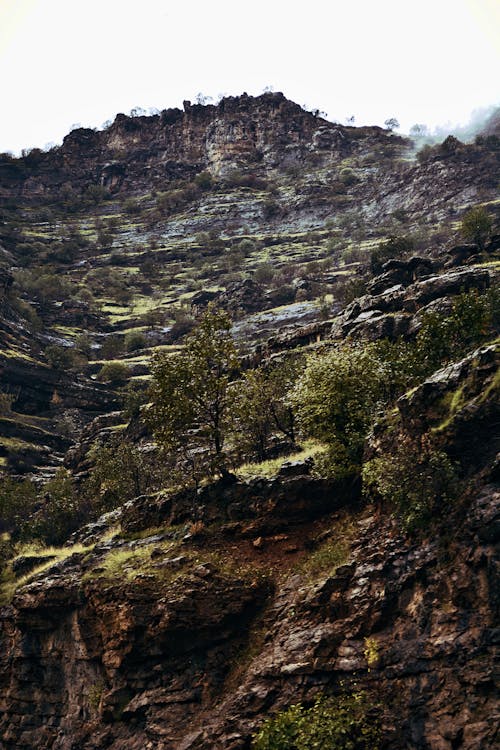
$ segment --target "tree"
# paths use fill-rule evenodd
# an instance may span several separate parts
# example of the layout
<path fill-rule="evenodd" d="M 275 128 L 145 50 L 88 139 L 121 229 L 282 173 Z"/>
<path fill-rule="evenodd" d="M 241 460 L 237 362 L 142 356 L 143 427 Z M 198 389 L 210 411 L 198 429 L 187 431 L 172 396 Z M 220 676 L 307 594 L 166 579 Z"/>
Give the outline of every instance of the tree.
<path fill-rule="evenodd" d="M 254 453 L 259 460 L 265 460 L 269 442 L 273 434 L 280 433 L 295 444 L 295 416 L 288 396 L 299 375 L 303 362 L 303 357 L 293 357 L 271 367 L 248 370 L 241 379 L 234 384 L 236 392 L 234 410 L 238 445 Z"/>
<path fill-rule="evenodd" d="M 112 361 L 104 364 L 97 375 L 97 380 L 101 382 L 108 382 L 112 385 L 116 386 L 125 384 L 130 373 L 129 368 L 123 362 Z"/>
<path fill-rule="evenodd" d="M 94 444 L 89 454 L 93 467 L 86 482 L 85 489 L 87 496 L 91 498 L 94 510 L 98 514 L 112 510 L 126 502 L 147 492 L 162 486 L 164 478 L 162 474 L 163 465 L 158 462 L 154 453 L 143 450 L 125 437 L 119 436 L 111 440 L 105 445 Z"/>
<path fill-rule="evenodd" d="M 478 206 L 467 211 L 462 220 L 461 225 L 461 231 L 464 237 L 469 240 L 474 242 L 479 248 L 483 252 L 485 243 L 491 233 L 492 227 L 492 221 L 487 211 L 482 206 Z"/>
<path fill-rule="evenodd" d="M 171 355 L 162 352 L 153 359 L 151 394 L 152 405 L 149 412 L 150 422 L 159 445 L 168 450 L 180 450 L 191 465 L 195 477 L 204 467 L 203 454 L 208 460 L 208 466 L 213 471 L 225 471 L 224 446 L 228 430 L 231 406 L 230 382 L 238 367 L 236 348 L 230 333 L 231 323 L 228 314 L 210 305 L 197 327 L 187 336 L 184 351 Z"/>
<path fill-rule="evenodd" d="M 379 354 L 375 344 L 355 345 L 339 347 L 327 354 L 310 356 L 304 372 L 298 382 L 291 398 L 296 410 L 300 427 L 304 434 L 326 443 L 329 448 L 329 471 L 338 476 L 351 473 L 359 468 L 365 437 L 376 415 L 378 405 L 387 399 L 388 371 Z"/>
<path fill-rule="evenodd" d="M 392 131 L 399 128 L 400 127 L 400 123 L 399 122 L 395 117 L 392 117 L 387 119 L 384 123 L 385 127 L 389 130 Z"/>
<path fill-rule="evenodd" d="M 416 123 L 411 127 L 409 132 L 412 137 L 417 138 L 422 138 L 428 136 L 429 132 L 427 125 L 420 123 Z"/>

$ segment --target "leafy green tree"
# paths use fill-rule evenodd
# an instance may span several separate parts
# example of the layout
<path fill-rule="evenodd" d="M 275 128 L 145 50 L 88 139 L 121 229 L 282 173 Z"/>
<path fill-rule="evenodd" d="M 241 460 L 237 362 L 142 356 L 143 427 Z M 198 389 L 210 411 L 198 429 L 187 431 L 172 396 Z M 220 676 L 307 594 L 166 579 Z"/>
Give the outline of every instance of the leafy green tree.
<path fill-rule="evenodd" d="M 326 354 L 310 356 L 303 374 L 290 398 L 296 410 L 300 427 L 304 434 L 326 443 L 329 448 L 330 471 L 339 476 L 357 471 L 360 465 L 365 437 L 377 413 L 379 404 L 387 400 L 388 371 L 380 357 L 375 344 L 341 346 Z"/>
<path fill-rule="evenodd" d="M 268 403 L 268 384 L 265 374 L 261 369 L 246 371 L 241 380 L 234 383 L 235 397 L 234 412 L 235 432 L 239 448 L 246 452 L 254 453 L 259 461 L 265 460 L 269 441 L 272 430 L 272 421 Z"/>
<path fill-rule="evenodd" d="M 427 438 L 417 440 L 406 437 L 400 437 L 395 448 L 391 453 L 378 456 L 365 463 L 362 471 L 364 494 L 370 498 L 380 498 L 390 505 L 406 530 L 412 532 L 428 527 L 432 520 L 441 517 L 450 510 L 450 506 L 457 497 L 459 486 L 455 468 L 446 453 L 434 449 Z"/>
<path fill-rule="evenodd" d="M 139 331 L 129 331 L 125 336 L 125 347 L 127 352 L 132 352 L 147 347 L 147 340 L 144 334 Z"/>
<path fill-rule="evenodd" d="M 56 369 L 61 370 L 67 370 L 73 367 L 75 363 L 75 355 L 73 350 L 68 347 L 55 344 L 48 345 L 45 350 L 45 354 L 51 366 Z"/>
<path fill-rule="evenodd" d="M 97 376 L 97 380 L 101 382 L 108 382 L 111 384 L 116 386 L 125 384 L 130 372 L 129 368 L 123 362 L 112 362 L 104 363 Z"/>
<path fill-rule="evenodd" d="M 462 220 L 461 225 L 461 232 L 466 239 L 473 242 L 483 251 L 487 240 L 491 233 L 492 227 L 492 220 L 485 208 L 481 206 L 477 206 L 467 211 Z"/>
<path fill-rule="evenodd" d="M 486 294 L 480 294 L 475 290 L 457 295 L 453 302 L 451 314 L 445 315 L 435 312 L 427 312 L 423 317 L 422 324 L 417 335 L 415 345 L 415 357 L 417 372 L 423 376 L 427 375 L 452 360 L 465 355 L 471 347 L 478 344 L 490 334 L 494 329 L 496 307 L 498 303 L 498 297 L 494 290 Z"/>
<path fill-rule="evenodd" d="M 4 476 L 0 478 L 0 533 L 7 532 L 16 535 L 23 524 L 30 516 L 33 512 L 36 506 L 37 496 L 35 485 L 29 480 L 25 480 L 19 481 L 9 477 Z"/>
<path fill-rule="evenodd" d="M 21 534 L 24 539 L 38 539 L 47 544 L 62 545 L 68 538 L 80 525 L 88 520 L 88 510 L 83 499 L 77 492 L 73 478 L 65 469 L 60 469 L 55 476 L 40 489 L 39 500 L 40 507 L 24 525 Z"/>
<path fill-rule="evenodd" d="M 184 351 L 171 355 L 162 352 L 153 359 L 152 374 L 150 420 L 158 443 L 167 450 L 183 449 L 195 468 L 197 447 L 200 459 L 200 449 L 207 453 L 212 470 L 225 470 L 224 446 L 229 426 L 232 405 L 230 383 L 233 376 L 238 369 L 238 362 L 236 348 L 230 333 L 231 322 L 227 313 L 210 306 L 196 328 L 187 336 Z"/>
<path fill-rule="evenodd" d="M 109 511 L 136 497 L 154 489 L 158 489 L 162 483 L 162 471 L 156 455 L 151 452 L 145 451 L 124 437 L 119 436 L 105 445 L 95 444 L 90 452 L 89 458 L 93 463 L 93 467 L 85 487 L 85 494 L 90 498 L 96 514 Z"/>
<path fill-rule="evenodd" d="M 232 384 L 235 390 L 234 417 L 234 432 L 239 447 L 243 447 L 244 451 L 254 453 L 259 460 L 266 459 L 270 438 L 280 432 L 294 444 L 296 439 L 296 419 L 289 395 L 303 367 L 303 358 L 293 356 L 277 364 L 246 371 L 241 379 Z"/>

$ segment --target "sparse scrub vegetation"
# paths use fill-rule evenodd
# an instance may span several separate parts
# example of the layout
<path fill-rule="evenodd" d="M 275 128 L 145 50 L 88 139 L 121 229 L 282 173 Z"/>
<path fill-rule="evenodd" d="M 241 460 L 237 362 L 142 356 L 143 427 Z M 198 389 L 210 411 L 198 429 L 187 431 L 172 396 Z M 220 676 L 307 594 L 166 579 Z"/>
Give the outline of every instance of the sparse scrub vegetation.
<path fill-rule="evenodd" d="M 293 705 L 264 722 L 260 730 L 254 737 L 252 750 L 309 750 L 313 748 L 320 750 L 379 750 L 382 738 L 379 706 L 371 701 L 364 691 L 332 697 L 319 696 L 311 707 L 307 708 L 300 704 Z"/>
<path fill-rule="evenodd" d="M 370 499 L 380 498 L 386 506 L 393 509 L 406 531 L 411 532 L 428 528 L 430 523 L 449 514 L 458 495 L 459 485 L 456 469 L 446 454 L 432 447 L 428 438 L 418 441 L 403 436 L 398 442 L 395 451 L 372 459 L 363 465 L 363 482 L 365 495 Z"/>

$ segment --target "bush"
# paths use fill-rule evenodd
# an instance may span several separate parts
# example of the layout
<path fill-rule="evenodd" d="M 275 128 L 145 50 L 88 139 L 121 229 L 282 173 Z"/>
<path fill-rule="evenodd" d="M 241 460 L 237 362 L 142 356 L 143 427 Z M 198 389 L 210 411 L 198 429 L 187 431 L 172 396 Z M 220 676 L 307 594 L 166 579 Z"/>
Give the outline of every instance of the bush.
<path fill-rule="evenodd" d="M 346 167 L 341 170 L 339 178 L 341 183 L 345 186 L 351 186 L 360 181 L 352 169 Z"/>
<path fill-rule="evenodd" d="M 7 416 L 11 414 L 12 409 L 12 405 L 16 398 L 13 394 L 7 393 L 0 390 L 0 416 Z"/>
<path fill-rule="evenodd" d="M 330 473 L 339 476 L 351 473 L 359 468 L 365 437 L 377 413 L 377 406 L 385 400 L 388 387 L 388 372 L 374 344 L 342 346 L 326 354 L 310 356 L 304 373 L 298 382 L 291 396 L 291 400 L 296 410 L 300 427 L 304 434 L 327 444 L 329 448 Z"/>
<path fill-rule="evenodd" d="M 402 236 L 395 236 L 380 244 L 371 252 L 370 259 L 371 269 L 374 274 L 378 274 L 382 272 L 384 263 L 393 258 L 399 258 L 414 250 L 414 243 L 410 238 Z"/>
<path fill-rule="evenodd" d="M 431 521 L 442 517 L 450 512 L 450 506 L 457 497 L 459 486 L 455 468 L 446 454 L 433 448 L 426 436 L 419 442 L 406 437 L 398 440 L 395 450 L 371 460 L 364 465 L 362 470 L 363 486 L 365 496 L 373 499 L 380 498 L 391 506 L 405 529 L 409 532 L 428 527 Z"/>
<path fill-rule="evenodd" d="M 20 481 L 7 477 L 0 477 L 0 533 L 9 532 L 14 536 L 16 536 L 20 528 L 33 512 L 36 506 L 37 500 L 37 495 L 35 487 L 31 481 L 27 480 Z"/>
<path fill-rule="evenodd" d="M 336 750 L 376 750 L 380 749 L 381 735 L 380 720 L 378 714 L 378 706 L 374 706 L 363 691 L 334 698 L 319 697 L 313 706 L 306 710 L 301 704 L 293 705 L 273 718 L 266 721 L 254 738 L 252 745 L 253 750 Z"/>
<path fill-rule="evenodd" d="M 147 347 L 147 340 L 145 336 L 141 332 L 137 331 L 131 331 L 125 335 L 125 348 L 127 352 L 132 352 Z"/>
<path fill-rule="evenodd" d="M 145 452 L 123 437 L 117 437 L 106 445 L 94 445 L 89 456 L 94 465 L 86 484 L 85 489 L 86 494 L 91 498 L 94 510 L 97 515 L 114 509 L 126 502 L 153 489 L 158 489 L 162 484 L 161 466 L 156 459 L 156 454 Z"/>
<path fill-rule="evenodd" d="M 273 267 L 271 263 L 265 262 L 267 263 L 263 263 L 256 268 L 253 275 L 255 281 L 259 284 L 265 284 L 271 282 L 274 276 L 275 272 Z"/>
<path fill-rule="evenodd" d="M 445 315 L 434 312 L 428 312 L 423 316 L 422 323 L 417 335 L 415 346 L 416 360 L 421 374 L 425 376 L 452 360 L 465 355 L 470 348 L 488 337 L 498 323 L 498 290 L 491 290 L 485 294 L 479 294 L 476 290 L 458 295 L 453 301 L 451 315 Z"/>
<path fill-rule="evenodd" d="M 491 233 L 492 227 L 492 220 L 485 208 L 478 206 L 467 211 L 462 220 L 461 225 L 461 231 L 463 236 L 477 245 L 482 252 L 486 242 Z"/>
<path fill-rule="evenodd" d="M 108 362 L 103 365 L 96 378 L 101 382 L 107 382 L 113 385 L 124 385 L 128 379 L 129 369 L 126 365 L 120 362 Z"/>
<path fill-rule="evenodd" d="M 141 212 L 141 208 L 139 202 L 133 198 L 129 198 L 124 202 L 123 207 L 125 212 L 130 215 L 136 215 Z"/>
<path fill-rule="evenodd" d="M 45 352 L 47 359 L 52 367 L 59 370 L 67 370 L 73 367 L 75 360 L 74 352 L 71 348 L 54 344 L 46 347 Z"/>
<path fill-rule="evenodd" d="M 121 394 L 123 401 L 123 412 L 125 417 L 130 420 L 138 417 L 142 406 L 148 402 L 147 395 L 144 385 L 139 383 L 130 382 L 122 389 Z"/>
<path fill-rule="evenodd" d="M 195 184 L 202 190 L 208 190 L 212 187 L 213 181 L 212 175 L 208 171 L 204 171 L 196 175 L 194 179 Z"/>
<path fill-rule="evenodd" d="M 102 359 L 106 359 L 115 357 L 119 355 L 123 352 L 124 348 L 124 339 L 119 335 L 112 335 L 106 337 L 100 348 L 99 354 Z"/>
<path fill-rule="evenodd" d="M 280 208 L 278 203 L 270 198 L 264 201 L 262 208 L 263 214 L 264 219 L 268 220 L 273 218 L 277 216 L 279 212 Z"/>
<path fill-rule="evenodd" d="M 42 506 L 25 524 L 21 532 L 21 537 L 26 540 L 31 539 L 37 539 L 49 545 L 62 545 L 68 538 L 80 525 L 88 520 L 88 513 L 84 502 L 78 495 L 71 475 L 66 470 L 60 469 L 54 478 L 45 484 L 41 491 L 39 499 Z"/>

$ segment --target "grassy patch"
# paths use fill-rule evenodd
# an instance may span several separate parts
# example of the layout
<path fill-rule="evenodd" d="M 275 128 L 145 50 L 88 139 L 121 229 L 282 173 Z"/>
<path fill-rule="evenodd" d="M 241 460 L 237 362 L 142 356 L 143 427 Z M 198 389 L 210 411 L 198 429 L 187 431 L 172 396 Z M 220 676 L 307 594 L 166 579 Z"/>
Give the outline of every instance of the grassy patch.
<path fill-rule="evenodd" d="M 302 443 L 302 448 L 298 449 L 287 456 L 283 456 L 258 463 L 246 463 L 237 468 L 235 474 L 242 479 L 247 479 L 253 477 L 261 477 L 270 478 L 276 475 L 284 462 L 291 460 L 296 461 L 303 461 L 309 458 L 316 456 L 324 450 L 324 446 L 316 441 L 312 440 L 307 440 Z"/>
<path fill-rule="evenodd" d="M 154 543 L 133 548 L 129 547 L 111 550 L 95 569 L 88 572 L 84 577 L 84 581 L 98 578 L 110 581 L 131 582 L 140 575 L 151 575 L 163 580 L 173 580 L 186 571 L 186 567 L 192 564 L 192 560 L 187 555 L 183 554 L 183 561 L 176 564 L 162 566 L 157 564 L 166 558 L 175 558 L 179 555 L 177 543 L 169 540 L 159 543 Z M 151 554 L 153 549 L 162 551 L 164 555 L 159 554 L 152 559 Z M 146 534 L 151 535 L 151 529 Z"/>
<path fill-rule="evenodd" d="M 298 563 L 298 570 L 304 574 L 309 579 L 314 580 L 321 574 L 334 574 L 336 568 L 347 563 L 349 559 L 351 542 L 355 533 L 355 527 L 352 517 L 346 517 L 340 521 L 332 531 L 332 536 L 315 549 Z"/>
<path fill-rule="evenodd" d="M 86 552 L 91 550 L 93 546 L 85 547 L 82 545 L 76 545 L 69 547 L 43 547 L 33 543 L 22 545 L 17 548 L 17 554 L 14 560 L 22 556 L 28 557 L 33 556 L 49 558 L 32 570 L 17 579 L 10 564 L 3 570 L 0 579 L 0 606 L 9 604 L 17 591 L 54 565 L 76 553 Z"/>

